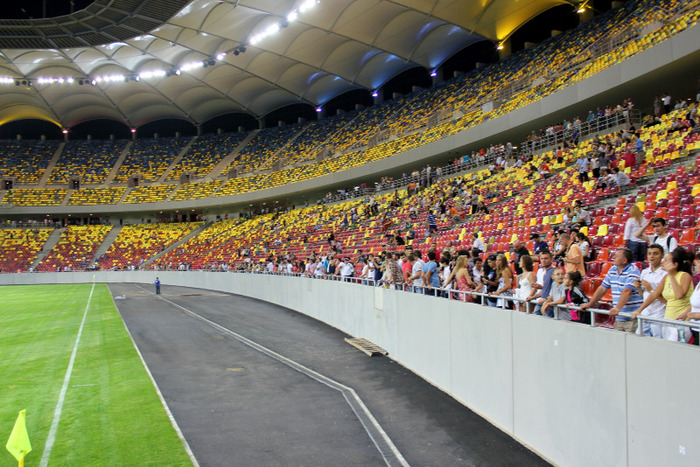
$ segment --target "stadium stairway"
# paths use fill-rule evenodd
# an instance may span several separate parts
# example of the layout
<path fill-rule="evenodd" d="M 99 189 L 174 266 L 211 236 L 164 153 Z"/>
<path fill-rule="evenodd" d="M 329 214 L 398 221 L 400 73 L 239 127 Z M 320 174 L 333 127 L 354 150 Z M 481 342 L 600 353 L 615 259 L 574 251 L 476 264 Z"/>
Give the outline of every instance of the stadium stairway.
<path fill-rule="evenodd" d="M 117 174 L 123 162 L 130 151 L 134 143 L 133 141 L 129 141 L 123 150 L 109 173 L 105 182 L 105 186 L 109 186 Z"/>
<path fill-rule="evenodd" d="M 181 161 L 184 156 L 194 143 L 198 137 L 194 136 L 188 143 L 180 152 L 176 158 L 174 159 L 161 176 L 157 181 L 157 184 L 163 184 L 166 182 L 167 178 L 172 171 L 175 166 Z"/>
<path fill-rule="evenodd" d="M 191 239 L 197 236 L 209 227 L 214 224 L 215 221 L 211 220 L 206 222 L 198 228 L 194 230 L 189 234 L 183 237 L 169 247 L 148 259 L 141 264 L 141 269 L 147 269 L 154 261 L 176 249 L 188 242 Z"/>
<path fill-rule="evenodd" d="M 122 226 L 114 226 L 106 236 L 101 244 L 97 249 L 94 256 L 89 264 L 95 264 L 102 255 L 106 253 L 109 248 L 122 230 Z"/>
<path fill-rule="evenodd" d="M 65 146 L 65 142 L 61 142 L 56 150 L 42 176 L 39 182 L 38 186 L 44 189 L 51 173 L 55 167 L 62 152 Z"/>
<path fill-rule="evenodd" d="M 45 257 L 54 247 L 57 243 L 62 233 L 67 229 L 63 228 L 55 228 L 44 245 L 42 249 L 31 264 L 30 268 L 35 271 L 37 267 L 40 263 Z"/>
<path fill-rule="evenodd" d="M 214 179 L 220 176 L 227 177 L 228 174 L 223 172 L 234 160 L 239 155 L 241 150 L 261 131 L 259 129 L 250 132 L 236 147 L 231 153 L 226 156 L 217 164 L 213 168 L 206 178 L 207 179 Z"/>

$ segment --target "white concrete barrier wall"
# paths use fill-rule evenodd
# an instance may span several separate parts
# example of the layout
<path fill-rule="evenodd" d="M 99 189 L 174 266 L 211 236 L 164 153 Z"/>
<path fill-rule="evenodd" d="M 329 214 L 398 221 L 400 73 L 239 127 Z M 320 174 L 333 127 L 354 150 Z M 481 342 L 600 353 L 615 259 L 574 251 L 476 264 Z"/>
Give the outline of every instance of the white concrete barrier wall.
<path fill-rule="evenodd" d="M 284 306 L 320 320 L 353 336 L 364 337 L 389 351 L 389 356 L 491 421 L 495 425 L 555 464 L 571 466 L 618 465 L 645 466 L 700 465 L 700 444 L 695 439 L 700 430 L 700 406 L 694 399 L 695 388 L 700 387 L 700 349 L 628 334 L 436 298 L 354 284 L 280 276 L 194 272 L 133 272 L 13 274 L 0 275 L 1 285 L 52 283 L 111 282 L 137 282 L 151 287 L 157 274 L 161 279 L 164 292 L 172 284 L 240 294 Z"/>

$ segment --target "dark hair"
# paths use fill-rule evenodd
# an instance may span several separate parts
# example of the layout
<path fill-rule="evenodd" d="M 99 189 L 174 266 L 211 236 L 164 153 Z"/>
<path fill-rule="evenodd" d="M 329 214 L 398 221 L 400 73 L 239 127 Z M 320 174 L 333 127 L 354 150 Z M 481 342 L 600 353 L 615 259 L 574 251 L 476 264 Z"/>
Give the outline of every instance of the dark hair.
<path fill-rule="evenodd" d="M 437 258 L 436 257 L 435 251 L 431 250 L 429 250 L 427 254 L 429 261 L 433 261 Z"/>
<path fill-rule="evenodd" d="M 672 261 L 678 265 L 678 271 L 685 272 L 691 274 L 693 261 L 695 255 L 687 252 L 683 247 L 678 247 L 671 253 L 672 257 Z"/>
<path fill-rule="evenodd" d="M 523 269 L 528 272 L 534 271 L 533 270 L 533 262 L 532 258 L 528 255 L 524 255 L 520 257 L 520 259 L 523 263 Z"/>
<path fill-rule="evenodd" d="M 668 225 L 667 224 L 667 222 L 664 218 L 660 217 L 655 217 L 657 218 L 653 218 L 651 222 L 652 226 L 655 223 L 659 223 L 664 226 Z"/>
<path fill-rule="evenodd" d="M 567 274 L 568 278 L 572 281 L 572 285 L 575 287 L 579 285 L 580 284 L 582 280 L 582 276 L 580 272 L 576 271 L 572 271 L 568 273 Z"/>
<path fill-rule="evenodd" d="M 416 257 L 414 253 L 409 253 L 411 254 L 408 254 L 407 258 L 409 262 L 414 262 L 416 259 Z"/>
<path fill-rule="evenodd" d="M 658 249 L 663 255 L 664 251 L 664 250 L 662 246 L 657 243 L 654 243 L 649 246 L 647 250 L 654 249 Z"/>
<path fill-rule="evenodd" d="M 634 260 L 634 254 L 632 250 L 628 248 L 618 248 L 618 251 L 622 251 L 625 257 L 628 264 L 631 264 Z"/>
<path fill-rule="evenodd" d="M 545 250 L 541 250 L 539 253 L 540 256 L 545 255 L 552 256 L 552 252 L 547 249 L 543 249 Z"/>
<path fill-rule="evenodd" d="M 422 252 L 419 250 L 414 250 L 414 254 L 416 258 L 421 259 L 422 259 Z"/>

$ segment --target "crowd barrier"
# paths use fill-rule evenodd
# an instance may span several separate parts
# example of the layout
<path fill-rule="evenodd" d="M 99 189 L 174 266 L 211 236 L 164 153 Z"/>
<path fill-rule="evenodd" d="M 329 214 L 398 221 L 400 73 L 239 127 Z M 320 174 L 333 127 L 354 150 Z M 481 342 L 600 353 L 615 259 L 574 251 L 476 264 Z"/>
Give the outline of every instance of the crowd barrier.
<path fill-rule="evenodd" d="M 159 275 L 164 294 L 170 285 L 217 290 L 256 298 L 301 312 L 356 337 L 363 337 L 387 350 L 392 358 L 481 415 L 552 463 L 569 466 L 614 465 L 650 466 L 700 465 L 700 445 L 693 439 L 700 428 L 700 409 L 692 398 L 692 388 L 700 385 L 700 376 L 696 370 L 700 355 L 695 347 L 602 328 L 561 321 L 510 310 L 379 287 L 372 287 L 350 280 L 326 280 L 271 274 L 238 274 L 198 271 L 103 271 L 87 272 L 0 275 L 0 284 L 81 283 L 90 282 L 151 284 Z M 244 335 L 246 329 L 235 329 Z"/>

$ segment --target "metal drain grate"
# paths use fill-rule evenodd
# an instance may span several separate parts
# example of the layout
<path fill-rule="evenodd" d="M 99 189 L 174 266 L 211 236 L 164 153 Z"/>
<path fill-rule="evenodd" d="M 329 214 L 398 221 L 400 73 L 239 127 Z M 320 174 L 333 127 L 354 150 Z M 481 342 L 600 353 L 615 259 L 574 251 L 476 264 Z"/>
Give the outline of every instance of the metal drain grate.
<path fill-rule="evenodd" d="M 360 350 L 366 354 L 370 357 L 380 355 L 386 355 L 389 353 L 387 351 L 376 345 L 364 338 L 345 338 L 344 340 L 351 345 L 356 348 Z"/>

